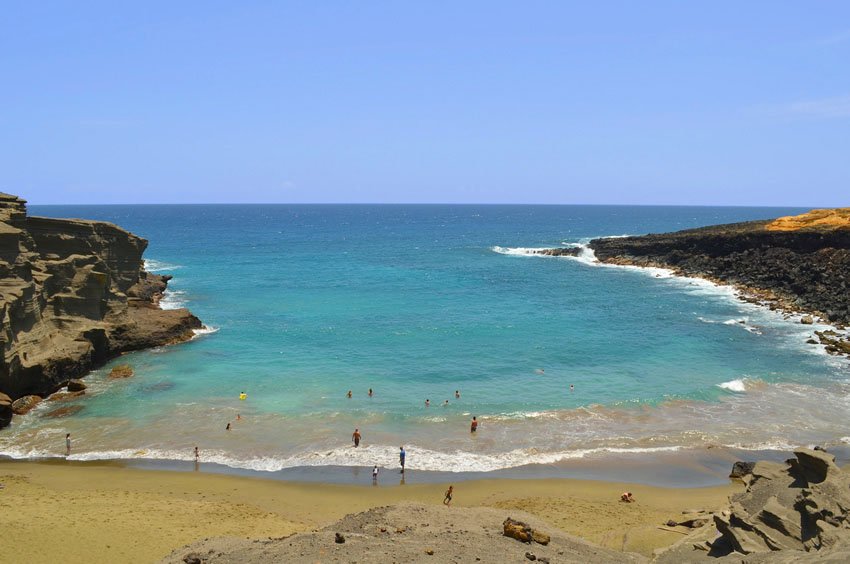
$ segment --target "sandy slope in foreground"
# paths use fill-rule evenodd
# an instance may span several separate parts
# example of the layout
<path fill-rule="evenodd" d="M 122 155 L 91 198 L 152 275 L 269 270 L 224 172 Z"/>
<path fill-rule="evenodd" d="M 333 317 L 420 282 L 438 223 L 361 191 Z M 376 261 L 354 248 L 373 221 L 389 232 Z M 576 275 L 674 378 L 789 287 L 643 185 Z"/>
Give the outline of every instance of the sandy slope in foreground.
<path fill-rule="evenodd" d="M 171 550 L 203 538 L 225 536 L 249 538 L 279 537 L 324 526 L 350 513 L 406 501 L 440 506 L 445 485 L 433 484 L 383 485 L 379 487 L 297 483 L 204 473 L 139 470 L 108 464 L 0 462 L 0 525 L 7 542 L 0 559 L 4 562 L 102 562 L 109 561 L 150 562 L 165 557 Z M 661 530 L 658 526 L 687 509 L 717 509 L 738 486 L 688 489 L 669 489 L 604 482 L 552 479 L 548 480 L 482 480 L 455 484 L 455 505 L 465 507 L 482 506 L 502 509 L 507 516 L 513 508 L 525 511 L 566 532 L 615 549 L 650 554 L 653 548 L 670 545 L 681 537 L 678 533 Z M 618 503 L 618 496 L 625 488 L 635 493 L 637 504 Z M 397 477 L 386 471 L 383 482 L 397 484 Z"/>

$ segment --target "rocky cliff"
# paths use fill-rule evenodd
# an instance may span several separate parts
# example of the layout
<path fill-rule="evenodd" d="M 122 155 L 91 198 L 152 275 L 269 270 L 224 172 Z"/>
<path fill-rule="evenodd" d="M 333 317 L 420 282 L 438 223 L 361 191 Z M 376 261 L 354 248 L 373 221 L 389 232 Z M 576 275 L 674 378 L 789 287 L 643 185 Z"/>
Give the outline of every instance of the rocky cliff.
<path fill-rule="evenodd" d="M 810 312 L 837 324 L 850 324 L 850 231 L 848 227 L 849 210 L 816 210 L 802 216 L 708 227 L 669 233 L 620 238 L 605 238 L 591 241 L 590 245 L 600 262 L 670 268 L 682 275 L 706 278 L 722 283 L 735 285 L 754 291 L 759 299 L 766 301 L 774 308 Z"/>
<path fill-rule="evenodd" d="M 161 310 L 157 303 L 170 278 L 144 272 L 142 256 L 148 242 L 110 223 L 72 219 L 56 219 L 27 216 L 25 200 L 0 192 L 0 343 L 3 355 L 0 359 L 0 427 L 7 425 L 11 417 L 9 402 L 28 395 L 44 396 L 56 391 L 71 380 L 124 352 L 183 341 L 193 337 L 193 329 L 202 325 L 188 310 Z"/>
<path fill-rule="evenodd" d="M 713 514 L 713 522 L 708 522 L 691 534 L 659 554 L 655 561 L 665 564 L 687 562 L 784 563 L 807 562 L 850 562 L 850 475 L 835 464 L 835 457 L 821 450 L 798 449 L 784 464 L 769 462 L 737 463 L 732 473 L 746 483 L 746 491 L 731 496 L 729 505 Z"/>

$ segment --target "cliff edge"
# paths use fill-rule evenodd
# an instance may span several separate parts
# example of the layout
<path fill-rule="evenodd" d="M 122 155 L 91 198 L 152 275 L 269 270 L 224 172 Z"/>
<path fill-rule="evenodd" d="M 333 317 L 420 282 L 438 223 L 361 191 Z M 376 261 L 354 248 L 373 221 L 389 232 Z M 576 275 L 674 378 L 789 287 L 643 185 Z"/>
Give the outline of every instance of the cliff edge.
<path fill-rule="evenodd" d="M 0 192 L 0 343 L 3 353 L 0 359 L 0 427 L 7 425 L 11 418 L 10 402 L 24 396 L 33 395 L 44 397 L 120 353 L 189 340 L 202 323 L 186 309 L 164 310 L 159 308 L 158 301 L 170 277 L 144 272 L 142 256 L 148 242 L 110 223 L 73 219 L 57 219 L 27 216 L 25 200 Z"/>

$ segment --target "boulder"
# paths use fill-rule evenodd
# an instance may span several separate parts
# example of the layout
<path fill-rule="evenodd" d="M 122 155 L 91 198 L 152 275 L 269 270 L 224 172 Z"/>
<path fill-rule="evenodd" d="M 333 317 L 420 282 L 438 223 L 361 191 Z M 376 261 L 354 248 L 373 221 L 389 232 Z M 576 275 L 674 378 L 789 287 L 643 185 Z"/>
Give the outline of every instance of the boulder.
<path fill-rule="evenodd" d="M 4 427 L 10 423 L 13 414 L 12 407 L 12 401 L 10 397 L 4 393 L 0 392 L 0 428 Z"/>
<path fill-rule="evenodd" d="M 747 475 L 751 474 L 756 463 L 754 462 L 736 461 L 733 465 L 729 478 L 742 478 Z"/>
<path fill-rule="evenodd" d="M 42 401 L 42 397 L 35 395 L 26 395 L 14 401 L 11 406 L 13 413 L 20 415 L 26 414 Z"/>
<path fill-rule="evenodd" d="M 800 320 L 800 323 L 806 325 L 813 325 L 814 321 L 814 320 L 813 316 L 809 315 L 805 315 L 807 316 L 803 316 Z"/>
<path fill-rule="evenodd" d="M 69 406 L 61 407 L 51 411 L 45 414 L 44 417 L 53 418 L 59 418 L 68 416 L 73 415 L 84 409 L 82 405 L 71 405 Z"/>
<path fill-rule="evenodd" d="M 81 396 L 85 395 L 85 391 L 81 391 L 69 392 L 58 392 L 48 397 L 46 401 L 55 402 L 59 402 L 71 400 Z"/>
<path fill-rule="evenodd" d="M 796 464 L 792 459 L 791 465 L 799 469 L 802 478 L 811 483 L 820 483 L 827 479 L 828 473 L 840 471 L 838 467 L 835 463 L 835 456 L 821 450 L 799 449 L 793 452 L 797 458 Z"/>
<path fill-rule="evenodd" d="M 529 525 L 523 522 L 514 520 L 509 517 L 503 522 L 503 535 L 527 543 L 536 542 L 543 545 L 548 545 L 550 541 L 549 535 L 532 529 Z"/>
<path fill-rule="evenodd" d="M 68 392 L 77 392 L 86 390 L 87 388 L 86 384 L 82 380 L 78 379 L 73 379 L 68 382 L 67 387 Z"/>
<path fill-rule="evenodd" d="M 108 376 L 111 379 L 122 379 L 132 377 L 134 373 L 133 368 L 129 365 L 118 365 L 113 367 Z"/>

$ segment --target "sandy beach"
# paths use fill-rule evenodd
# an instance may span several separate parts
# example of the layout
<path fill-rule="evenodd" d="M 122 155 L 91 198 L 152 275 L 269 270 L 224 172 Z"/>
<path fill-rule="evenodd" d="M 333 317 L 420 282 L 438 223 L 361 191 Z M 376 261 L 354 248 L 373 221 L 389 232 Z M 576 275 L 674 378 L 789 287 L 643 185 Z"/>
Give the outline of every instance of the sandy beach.
<path fill-rule="evenodd" d="M 0 461 L 0 528 L 14 532 L 14 550 L 4 551 L 4 562 L 104 562 L 108 561 L 149 562 L 159 560 L 176 548 L 204 538 L 221 537 L 261 538 L 278 537 L 322 527 L 348 514 L 379 506 L 407 502 L 440 506 L 446 484 L 398 485 L 398 476 L 389 470 L 382 474 L 378 487 L 289 482 L 217 474 L 130 469 L 113 463 L 45 463 Z M 483 507 L 525 511 L 556 528 L 606 547 L 650 555 L 653 549 L 674 543 L 681 535 L 658 527 L 689 509 L 714 509 L 741 487 L 733 484 L 718 487 L 682 489 L 567 479 L 518 480 L 484 480 L 456 484 L 454 507 Z M 617 500 L 624 489 L 633 492 L 637 502 L 629 505 Z"/>

